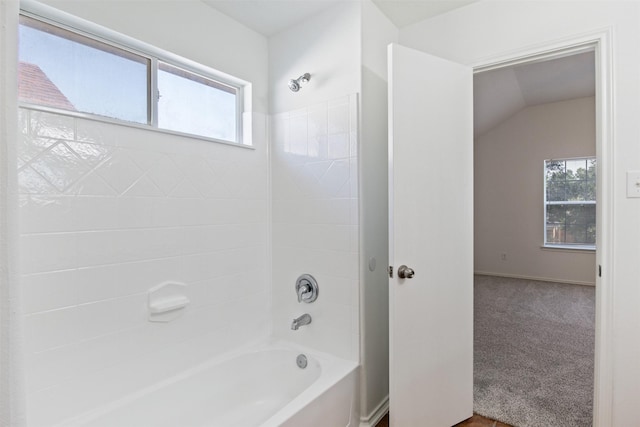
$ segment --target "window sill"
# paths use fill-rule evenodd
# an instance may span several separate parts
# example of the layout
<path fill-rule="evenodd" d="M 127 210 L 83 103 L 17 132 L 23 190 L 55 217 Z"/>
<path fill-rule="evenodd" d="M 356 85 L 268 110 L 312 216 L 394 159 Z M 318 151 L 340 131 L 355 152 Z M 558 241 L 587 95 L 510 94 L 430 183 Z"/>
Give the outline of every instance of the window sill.
<path fill-rule="evenodd" d="M 19 101 L 18 106 L 20 108 L 71 117 L 92 121 L 133 128 L 154 132 L 172 135 L 191 139 L 227 145 L 242 148 L 255 150 L 255 146 L 239 142 L 234 142 L 186 133 L 155 127 L 148 124 L 124 121 L 119 119 L 113 118 L 87 113 L 70 111 L 51 107 L 37 105 Z"/>
<path fill-rule="evenodd" d="M 592 246 L 585 246 L 563 245 L 542 245 L 541 248 L 543 250 L 555 251 L 564 252 L 580 252 L 591 253 L 596 251 L 596 247 Z"/>

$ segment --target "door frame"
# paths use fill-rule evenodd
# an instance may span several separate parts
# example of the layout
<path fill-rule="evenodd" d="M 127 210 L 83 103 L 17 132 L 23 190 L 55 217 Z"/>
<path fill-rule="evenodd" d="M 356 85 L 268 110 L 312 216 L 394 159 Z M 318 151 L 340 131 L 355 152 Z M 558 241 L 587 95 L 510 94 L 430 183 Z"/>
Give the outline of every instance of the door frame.
<path fill-rule="evenodd" d="M 612 28 L 605 29 L 531 46 L 526 46 L 520 49 L 484 59 L 472 64 L 474 74 L 523 63 L 528 63 L 575 54 L 586 51 L 595 51 L 596 84 L 596 147 L 598 200 L 597 198 L 596 248 L 595 357 L 593 423 L 595 427 L 613 425 L 613 370 L 612 347 L 613 339 L 613 237 L 614 151 L 613 80 Z"/>

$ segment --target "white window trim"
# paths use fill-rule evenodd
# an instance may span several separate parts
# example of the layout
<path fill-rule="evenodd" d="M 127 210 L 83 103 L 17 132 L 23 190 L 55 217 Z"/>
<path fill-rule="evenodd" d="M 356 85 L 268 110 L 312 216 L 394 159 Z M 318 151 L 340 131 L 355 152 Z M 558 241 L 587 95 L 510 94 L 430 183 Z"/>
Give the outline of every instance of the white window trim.
<path fill-rule="evenodd" d="M 145 57 L 151 61 L 151 69 L 149 85 L 149 91 L 157 90 L 156 62 L 161 61 L 237 89 L 236 115 L 237 119 L 236 135 L 237 141 L 230 141 L 160 128 L 157 125 L 157 94 L 150 94 L 149 107 L 150 120 L 148 124 L 143 124 L 87 113 L 70 111 L 23 102 L 19 102 L 19 107 L 101 122 L 157 132 L 244 148 L 254 149 L 252 142 L 251 126 L 252 86 L 249 82 L 211 68 L 204 65 L 146 43 L 86 20 L 32 0 L 20 0 L 20 13 L 24 15 L 115 47 Z"/>
<path fill-rule="evenodd" d="M 572 252 L 576 251 L 581 252 L 595 252 L 597 247 L 590 245 L 567 245 L 557 244 L 558 245 L 549 244 L 547 245 L 542 245 L 541 248 L 542 250 L 546 250 L 566 252 Z"/>
<path fill-rule="evenodd" d="M 576 244 L 577 245 L 565 244 L 557 244 L 547 243 L 546 239 L 547 237 L 546 230 L 547 224 L 546 219 L 547 209 L 547 205 L 562 204 L 566 205 L 579 204 L 585 205 L 586 204 L 597 205 L 597 201 L 569 201 L 547 202 L 546 179 L 546 171 L 547 173 L 546 162 L 553 160 L 566 161 L 571 160 L 588 159 L 592 158 L 597 160 L 596 156 L 582 156 L 580 157 L 550 159 L 545 159 L 543 162 L 543 195 L 544 199 L 543 206 L 543 243 L 540 248 L 543 250 L 552 250 L 564 252 L 595 252 L 597 248 L 596 244 L 592 245 Z"/>

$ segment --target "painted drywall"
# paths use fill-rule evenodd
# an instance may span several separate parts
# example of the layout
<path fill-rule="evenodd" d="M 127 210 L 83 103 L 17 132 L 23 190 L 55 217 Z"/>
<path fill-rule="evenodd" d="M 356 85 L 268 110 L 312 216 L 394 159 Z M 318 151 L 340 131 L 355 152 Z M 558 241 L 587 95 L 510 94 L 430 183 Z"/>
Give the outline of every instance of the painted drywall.
<path fill-rule="evenodd" d="M 358 361 L 360 334 L 359 316 L 358 193 L 358 115 L 360 20 L 359 4 L 347 3 L 338 5 L 271 38 L 269 61 L 272 113 L 271 143 L 273 332 L 275 337 L 290 340 L 340 357 Z M 313 275 L 318 281 L 320 291 L 318 300 L 311 304 L 298 303 L 294 285 L 297 277 L 305 273 Z M 311 73 L 311 81 L 294 94 L 287 88 L 287 80 L 305 72 Z M 295 331 L 290 330 L 292 319 L 309 312 L 314 322 Z"/>
<path fill-rule="evenodd" d="M 16 155 L 17 125 L 17 86 L 17 24 L 18 2 L 0 2 L 0 425 L 22 427 L 26 421 L 24 391 L 24 382 L 25 374 L 22 353 L 22 324 L 18 262 L 18 231 Z"/>
<path fill-rule="evenodd" d="M 387 44 L 398 41 L 399 31 L 371 1 L 364 1 L 362 5 L 362 56 L 361 137 L 359 149 L 360 169 L 360 221 L 361 225 L 360 242 L 361 312 L 361 364 L 361 407 L 362 425 L 374 425 L 387 408 L 389 385 L 388 278 L 386 271 L 388 264 L 388 155 Z M 372 260 L 375 264 L 374 269 L 369 268 Z"/>
<path fill-rule="evenodd" d="M 358 92 L 360 88 L 360 8 L 358 2 L 347 2 L 337 5 L 269 39 L 269 72 L 270 114 L 276 114 L 307 107 L 321 101 L 325 101 Z M 307 72 L 311 74 L 311 81 L 303 86 L 299 92 L 294 93 L 287 88 L 288 79 L 294 79 Z"/>
<path fill-rule="evenodd" d="M 583 284 L 595 284 L 596 259 L 593 251 L 548 250 L 542 248 L 544 215 L 542 204 L 544 200 L 544 181 L 543 168 L 544 160 L 580 157 L 595 156 L 595 99 L 590 97 L 529 107 L 523 109 L 497 126 L 475 139 L 474 148 L 474 201 L 474 234 L 475 271 L 481 273 L 533 278 Z M 501 261 L 501 254 L 506 254 L 506 259 Z"/>
<path fill-rule="evenodd" d="M 640 265 L 637 261 L 640 257 L 640 199 L 626 198 L 626 171 L 640 169 L 640 123 L 637 119 L 640 115 L 640 91 L 638 77 L 640 73 L 640 60 L 637 54 L 640 49 L 640 5 L 635 2 L 566 2 L 501 1 L 497 2 L 479 2 L 403 29 L 399 32 L 401 44 L 472 66 L 488 58 L 507 55 L 523 48 L 529 48 L 594 31 L 611 28 L 614 34 L 611 44 L 614 67 L 612 76 L 613 84 L 613 167 L 610 171 L 614 185 L 611 205 L 608 210 L 614 225 L 611 237 L 614 256 L 609 265 L 603 265 L 603 271 L 611 273 L 612 281 L 607 284 L 609 292 L 598 294 L 612 296 L 611 300 L 604 301 L 611 316 L 600 320 L 615 332 L 611 344 L 604 349 L 603 367 L 614 366 L 603 376 L 612 375 L 612 413 L 607 412 L 607 401 L 601 409 L 600 425 L 627 426 L 637 423 L 637 408 L 640 403 L 640 337 L 637 332 L 640 321 L 640 288 L 638 284 Z"/>
<path fill-rule="evenodd" d="M 370 1 L 362 1 L 362 35 L 361 39 L 362 65 L 381 79 L 386 82 L 388 69 L 387 58 L 387 47 L 390 43 L 397 42 L 399 38 L 399 30 L 380 10 L 377 5 Z"/>
<path fill-rule="evenodd" d="M 184 370 L 219 354 L 269 336 L 271 320 L 268 265 L 268 182 L 267 115 L 253 110 L 253 150 L 141 129 L 21 108 L 19 122 L 20 139 L 15 157 L 19 162 L 20 267 L 23 296 L 27 407 L 28 425 L 51 425 L 105 404 Z M 254 82 L 254 109 L 266 111 L 267 40 L 198 2 L 159 2 L 149 9 L 147 3 L 133 2 L 119 3 L 117 9 L 111 2 L 61 2 L 67 11 L 230 74 Z M 147 290 L 168 280 L 187 284 L 184 293 L 191 301 L 181 316 L 169 323 L 148 322 Z M 216 40 L 205 45 L 193 40 Z"/>

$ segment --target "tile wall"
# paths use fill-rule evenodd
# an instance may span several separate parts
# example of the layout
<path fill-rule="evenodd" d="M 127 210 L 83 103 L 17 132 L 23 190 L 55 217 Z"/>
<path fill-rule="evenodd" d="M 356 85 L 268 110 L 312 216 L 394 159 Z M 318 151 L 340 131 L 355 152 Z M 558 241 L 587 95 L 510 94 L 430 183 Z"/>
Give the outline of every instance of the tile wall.
<path fill-rule="evenodd" d="M 292 341 L 355 361 L 359 359 L 358 169 L 357 94 L 272 116 L 272 173 L 273 327 L 275 337 Z M 318 299 L 312 304 L 298 303 L 295 288 L 296 277 L 304 273 L 312 274 L 317 280 L 320 290 Z M 312 323 L 293 332 L 290 327 L 292 319 L 304 313 L 312 315 Z"/>
<path fill-rule="evenodd" d="M 157 381 L 212 356 L 271 333 L 267 259 L 268 168 L 265 116 L 256 115 L 254 129 L 255 150 L 241 148 L 104 123 L 23 109 L 20 113 L 19 165 L 22 287 L 23 291 L 29 426 L 49 425 L 102 404 Z M 192 302 L 181 317 L 170 323 L 147 322 L 147 289 L 168 280 L 186 283 L 186 293 Z M 348 201 L 340 221 L 349 229 Z M 336 167 L 349 170 L 349 157 Z"/>

